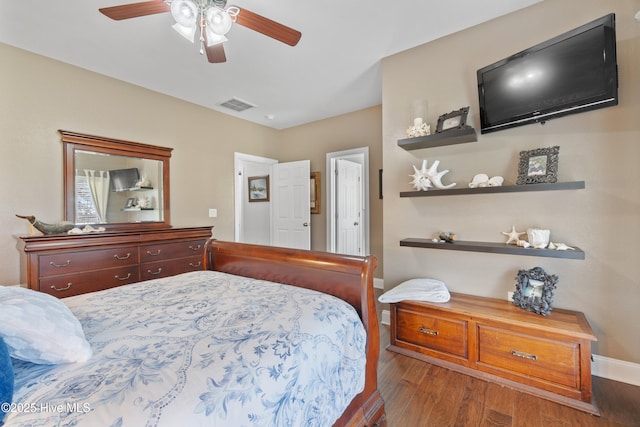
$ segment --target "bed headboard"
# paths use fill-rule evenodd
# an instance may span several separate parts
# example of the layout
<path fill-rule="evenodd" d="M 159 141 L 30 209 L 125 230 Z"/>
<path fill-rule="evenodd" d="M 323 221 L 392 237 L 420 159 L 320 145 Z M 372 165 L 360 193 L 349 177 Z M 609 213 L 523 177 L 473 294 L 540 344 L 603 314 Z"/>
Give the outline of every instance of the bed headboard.
<path fill-rule="evenodd" d="M 363 305 L 369 298 L 372 291 L 373 272 L 377 264 L 375 256 L 350 256 L 318 251 L 310 251 L 221 241 L 210 239 L 206 244 L 205 261 L 208 269 L 243 276 L 307 288 L 333 295 L 346 301 L 354 307 L 362 318 L 364 314 Z"/>

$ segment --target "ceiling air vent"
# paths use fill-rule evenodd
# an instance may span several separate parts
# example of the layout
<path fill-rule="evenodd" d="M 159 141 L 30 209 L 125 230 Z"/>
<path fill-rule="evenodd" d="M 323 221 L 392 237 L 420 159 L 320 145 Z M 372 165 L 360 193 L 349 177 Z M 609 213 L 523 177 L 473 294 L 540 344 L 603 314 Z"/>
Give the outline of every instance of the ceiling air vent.
<path fill-rule="evenodd" d="M 237 98 L 233 98 L 229 100 L 219 104 L 220 106 L 228 108 L 238 112 L 241 112 L 248 109 L 256 107 L 257 106 L 244 101 Z"/>

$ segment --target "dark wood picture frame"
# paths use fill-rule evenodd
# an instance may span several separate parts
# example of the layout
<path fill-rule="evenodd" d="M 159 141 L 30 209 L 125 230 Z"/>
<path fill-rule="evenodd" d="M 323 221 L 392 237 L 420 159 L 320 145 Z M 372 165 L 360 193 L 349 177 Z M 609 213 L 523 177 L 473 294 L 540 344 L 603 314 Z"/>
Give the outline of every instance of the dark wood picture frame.
<path fill-rule="evenodd" d="M 518 169 L 517 185 L 536 183 L 553 183 L 557 182 L 559 150 L 559 146 L 542 148 L 526 151 L 521 151 Z"/>
<path fill-rule="evenodd" d="M 248 196 L 249 202 L 270 202 L 270 194 L 269 175 L 265 176 L 258 176 L 248 177 Z"/>
<path fill-rule="evenodd" d="M 437 123 L 436 133 L 446 132 L 447 131 L 456 129 L 460 129 L 466 126 L 466 122 L 469 110 L 470 107 L 464 107 L 460 109 L 440 116 Z"/>
<path fill-rule="evenodd" d="M 558 279 L 558 275 L 549 275 L 539 266 L 529 270 L 519 270 L 516 279 L 516 290 L 513 296 L 513 304 L 526 310 L 545 316 L 551 311 L 551 307 L 553 300 L 553 290 L 555 289 Z"/>
<path fill-rule="evenodd" d="M 320 193 L 321 185 L 320 181 L 321 173 L 319 172 L 310 172 L 310 214 L 320 214 L 320 205 L 321 197 Z"/>

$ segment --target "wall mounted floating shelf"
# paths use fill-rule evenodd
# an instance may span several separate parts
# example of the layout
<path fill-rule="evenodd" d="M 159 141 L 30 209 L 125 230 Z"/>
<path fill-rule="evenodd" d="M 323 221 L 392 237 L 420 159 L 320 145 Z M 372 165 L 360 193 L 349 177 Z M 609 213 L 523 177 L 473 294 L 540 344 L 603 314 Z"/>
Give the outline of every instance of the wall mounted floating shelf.
<path fill-rule="evenodd" d="M 443 132 L 425 136 L 402 139 L 398 140 L 398 146 L 408 151 L 427 148 L 473 142 L 477 141 L 476 133 L 473 127 L 466 126 L 459 129 L 448 130 Z"/>
<path fill-rule="evenodd" d="M 456 241 L 452 243 L 448 243 L 434 242 L 430 239 L 416 238 L 407 238 L 400 241 L 400 246 L 422 248 L 479 252 L 502 254 L 559 258 L 576 259 L 585 260 L 585 253 L 580 249 L 574 246 L 575 250 L 562 250 L 543 249 L 525 248 L 514 245 L 508 245 L 504 243 L 463 241 Z"/>
<path fill-rule="evenodd" d="M 585 181 L 572 181 L 570 182 L 546 183 L 533 184 L 513 185 L 494 187 L 470 188 L 457 188 L 440 190 L 418 191 L 414 191 L 400 192 L 400 197 L 423 197 L 444 196 L 459 195 L 484 194 L 522 192 L 539 191 L 566 190 L 585 189 Z"/>

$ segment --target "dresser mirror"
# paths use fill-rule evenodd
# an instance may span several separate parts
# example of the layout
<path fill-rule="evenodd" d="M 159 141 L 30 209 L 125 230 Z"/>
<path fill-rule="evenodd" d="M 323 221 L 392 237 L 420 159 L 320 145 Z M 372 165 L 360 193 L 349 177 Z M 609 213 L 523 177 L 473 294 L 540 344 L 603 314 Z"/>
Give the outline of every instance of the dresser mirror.
<path fill-rule="evenodd" d="M 64 150 L 64 198 L 65 220 L 72 222 L 81 229 L 88 224 L 95 228 L 102 227 L 111 231 L 170 228 L 169 193 L 169 162 L 172 149 L 139 143 L 64 131 L 60 131 Z"/>

